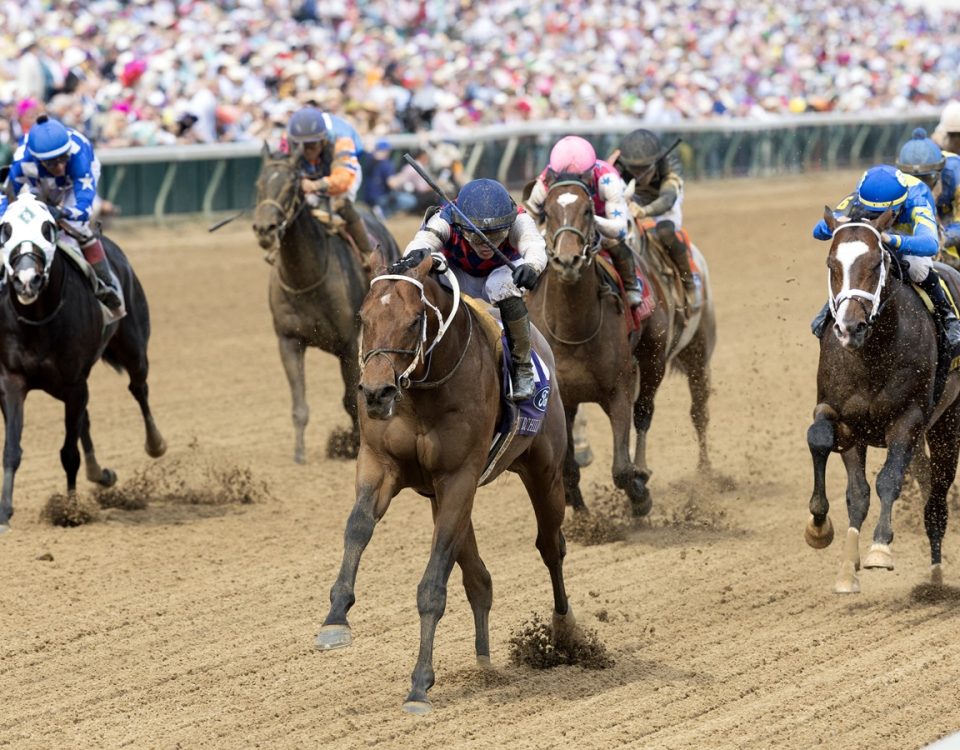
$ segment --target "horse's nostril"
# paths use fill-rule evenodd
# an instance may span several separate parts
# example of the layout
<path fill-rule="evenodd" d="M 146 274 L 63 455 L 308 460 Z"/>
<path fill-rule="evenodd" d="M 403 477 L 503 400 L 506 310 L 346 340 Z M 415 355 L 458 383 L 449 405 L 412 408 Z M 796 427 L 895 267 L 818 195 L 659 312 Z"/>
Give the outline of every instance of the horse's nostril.
<path fill-rule="evenodd" d="M 861 321 L 857 323 L 855 330 L 858 334 L 862 333 L 866 330 L 867 326 L 866 321 Z"/>

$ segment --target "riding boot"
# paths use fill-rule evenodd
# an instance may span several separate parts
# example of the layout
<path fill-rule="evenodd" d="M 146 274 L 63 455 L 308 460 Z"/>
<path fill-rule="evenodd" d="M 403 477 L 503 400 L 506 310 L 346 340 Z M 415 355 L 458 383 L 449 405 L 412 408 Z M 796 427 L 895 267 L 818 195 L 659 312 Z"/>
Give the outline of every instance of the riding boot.
<path fill-rule="evenodd" d="M 121 307 L 122 301 L 113 286 L 113 281 L 108 260 L 104 251 L 102 243 L 99 237 L 95 237 L 93 240 L 83 245 L 82 250 L 84 256 L 91 266 L 99 282 L 98 288 L 95 292 L 96 297 L 111 310 L 116 310 Z"/>
<path fill-rule="evenodd" d="M 622 241 L 608 248 L 613 264 L 621 278 L 629 305 L 632 309 L 642 304 L 642 295 L 637 278 L 635 263 L 632 250 Z"/>
<path fill-rule="evenodd" d="M 674 222 L 667 220 L 658 222 L 656 226 L 656 234 L 658 239 L 667 250 L 680 276 L 683 285 L 688 310 L 695 311 L 700 305 L 696 282 L 690 265 L 689 250 L 686 244 L 677 233 Z"/>
<path fill-rule="evenodd" d="M 917 285 L 929 296 L 935 308 L 934 313 L 944 329 L 944 333 L 951 352 L 951 356 L 954 357 L 960 354 L 960 323 L 949 300 L 940 284 L 940 275 L 932 268 L 925 279 Z"/>
<path fill-rule="evenodd" d="M 535 386 L 534 371 L 531 356 L 530 324 L 526 306 L 521 297 L 510 297 L 497 302 L 506 334 L 513 365 L 513 392 L 511 397 L 513 401 L 523 401 L 533 397 Z"/>
<path fill-rule="evenodd" d="M 373 250 L 363 220 L 352 201 L 344 200 L 338 210 L 345 222 L 345 227 L 354 241 L 361 255 L 361 259 L 365 270 L 369 272 L 371 267 L 370 260 Z"/>
<path fill-rule="evenodd" d="M 825 303 L 822 308 L 815 317 L 811 323 L 811 332 L 819 339 L 822 337 L 830 318 L 830 312 L 829 303 Z"/>

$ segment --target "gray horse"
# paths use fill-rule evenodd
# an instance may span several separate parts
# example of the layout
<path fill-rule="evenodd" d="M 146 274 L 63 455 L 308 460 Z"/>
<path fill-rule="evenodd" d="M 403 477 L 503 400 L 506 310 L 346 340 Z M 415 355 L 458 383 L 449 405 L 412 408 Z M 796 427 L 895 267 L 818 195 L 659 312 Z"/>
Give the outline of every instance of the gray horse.
<path fill-rule="evenodd" d="M 304 463 L 304 432 L 310 415 L 305 393 L 304 356 L 307 346 L 314 346 L 339 358 L 344 387 L 343 406 L 351 418 L 351 430 L 345 434 L 334 431 L 328 442 L 328 455 L 351 458 L 356 456 L 359 443 L 357 396 L 359 375 L 358 354 L 358 311 L 368 289 L 368 279 L 358 254 L 342 236 L 332 232 L 312 215 L 300 187 L 300 175 L 295 163 L 284 155 L 274 155 L 264 146 L 262 167 L 257 183 L 257 199 L 253 227 L 261 247 L 266 250 L 279 246 L 269 283 L 269 301 L 283 365 L 291 388 L 295 434 L 294 462 Z M 386 228 L 367 215 L 364 220 L 379 244 L 382 263 L 392 263 L 399 255 L 397 244 Z"/>

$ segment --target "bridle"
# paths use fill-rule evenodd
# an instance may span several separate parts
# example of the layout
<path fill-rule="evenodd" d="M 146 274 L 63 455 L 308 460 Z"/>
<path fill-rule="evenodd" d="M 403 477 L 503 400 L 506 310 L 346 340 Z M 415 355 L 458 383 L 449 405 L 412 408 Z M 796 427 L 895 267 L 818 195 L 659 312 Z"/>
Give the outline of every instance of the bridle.
<path fill-rule="evenodd" d="M 873 293 L 859 289 L 849 289 L 837 295 L 833 294 L 829 268 L 827 277 L 828 287 L 828 299 L 830 311 L 835 320 L 840 306 L 847 300 L 852 300 L 857 302 L 867 309 L 867 304 L 870 304 L 867 323 L 870 327 L 874 324 L 882 309 L 881 296 L 886 283 L 888 267 L 892 261 L 892 256 L 883 243 L 881 234 L 873 225 L 863 222 L 847 222 L 837 225 L 833 232 L 832 237 L 842 230 L 849 228 L 866 228 L 876 236 L 882 255 L 882 259 L 879 278 L 876 288 Z"/>
<path fill-rule="evenodd" d="M 54 263 L 47 263 L 47 257 L 33 242 L 23 241 L 11 253 L 6 263 L 12 270 L 25 258 L 31 258 L 42 269 L 41 274 L 43 281 L 40 288 L 41 292 L 47 287 L 51 269 Z M 42 326 L 53 320 L 61 311 L 65 302 L 65 288 L 63 284 L 60 289 L 60 297 L 58 303 L 49 314 L 38 320 L 27 318 L 16 312 L 16 317 L 21 323 L 32 326 Z M 30 250 L 24 252 L 22 249 L 25 244 L 30 244 Z M 13 294 L 13 279 L 9 280 L 11 294 Z"/>
<path fill-rule="evenodd" d="M 293 198 L 290 205 L 286 206 L 277 199 L 271 198 L 264 198 L 257 201 L 255 212 L 262 206 L 271 206 L 277 209 L 283 218 L 276 230 L 278 240 L 282 237 L 286 230 L 296 219 L 307 204 L 302 192 L 299 188 L 297 181 L 298 171 L 295 165 L 286 160 L 273 159 L 264 163 L 264 171 L 268 166 L 288 171 L 291 176 L 285 187 L 284 192 L 279 196 L 285 199 L 288 191 L 293 193 Z"/>
<path fill-rule="evenodd" d="M 432 360 L 432 354 L 450 327 L 459 309 L 461 293 L 458 280 L 441 255 L 433 254 L 434 261 L 440 263 L 436 270 L 444 275 L 450 284 L 453 292 L 453 306 L 449 316 L 445 319 L 440 309 L 426 297 L 423 283 L 417 279 L 401 274 L 385 274 L 374 277 L 370 283 L 371 287 L 378 282 L 404 282 L 417 286 L 423 308 L 419 316 L 420 322 L 416 349 L 409 349 L 386 347 L 380 347 L 363 354 L 361 342 L 360 363 L 361 371 L 374 356 L 383 356 L 387 358 L 394 372 L 396 385 L 399 390 L 410 388 L 430 389 L 438 387 L 450 379 L 462 363 L 468 350 L 473 331 L 473 318 L 468 314 L 469 328 L 468 337 L 458 360 L 448 373 L 439 380 L 428 381 Z M 436 316 L 438 323 L 438 330 L 432 341 L 427 346 L 427 333 L 429 310 Z M 409 356 L 412 358 L 410 363 L 399 375 L 392 354 Z M 417 367 L 426 362 L 426 372 L 420 380 L 412 380 L 410 375 Z"/>
<path fill-rule="evenodd" d="M 572 233 L 581 241 L 581 251 L 576 257 L 582 258 L 584 267 L 588 267 L 600 248 L 600 236 L 594 224 L 592 231 L 592 236 L 588 237 L 584 231 L 570 224 L 563 224 L 554 231 L 547 245 L 547 254 L 552 259 L 556 257 L 554 248 L 559 237 L 565 233 Z M 574 179 L 564 179 L 553 183 L 548 190 L 547 197 L 558 187 L 569 186 L 576 186 L 583 190 L 589 202 L 590 198 L 589 188 L 581 181 Z"/>

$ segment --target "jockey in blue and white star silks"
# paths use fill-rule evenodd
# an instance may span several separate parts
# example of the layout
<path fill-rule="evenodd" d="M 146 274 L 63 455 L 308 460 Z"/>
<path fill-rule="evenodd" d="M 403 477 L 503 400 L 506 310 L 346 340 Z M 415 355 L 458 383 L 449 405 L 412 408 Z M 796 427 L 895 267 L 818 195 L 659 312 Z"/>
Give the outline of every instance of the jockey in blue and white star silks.
<path fill-rule="evenodd" d="M 123 303 L 113 287 L 109 264 L 99 236 L 90 226 L 101 167 L 89 140 L 82 134 L 45 115 L 41 115 L 17 149 L 7 179 L 17 194 L 25 187 L 50 205 L 54 217 L 76 241 L 101 282 L 97 295 L 108 307 L 116 311 Z M 6 211 L 8 203 L 7 195 L 0 190 L 0 217 Z"/>
<path fill-rule="evenodd" d="M 594 148 L 588 141 L 577 136 L 566 136 L 558 141 L 551 150 L 549 164 L 537 178 L 526 205 L 539 222 L 542 218 L 543 205 L 550 187 L 559 178 L 576 178 L 583 182 L 590 192 L 594 205 L 595 221 L 600 234 L 602 247 L 608 251 L 623 282 L 629 304 L 634 308 L 642 303 L 642 295 L 637 281 L 636 270 L 632 251 L 627 243 L 628 231 L 628 211 L 623 182 L 617 170 L 607 162 L 597 158 Z"/>

